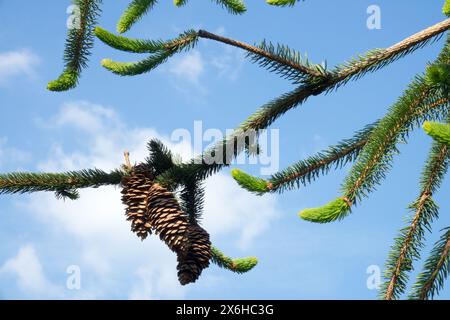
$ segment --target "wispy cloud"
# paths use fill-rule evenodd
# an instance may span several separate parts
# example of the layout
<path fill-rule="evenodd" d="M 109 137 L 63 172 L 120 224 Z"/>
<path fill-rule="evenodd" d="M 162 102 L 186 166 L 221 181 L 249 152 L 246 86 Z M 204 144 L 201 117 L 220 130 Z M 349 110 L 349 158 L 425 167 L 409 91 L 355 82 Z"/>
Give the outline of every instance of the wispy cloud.
<path fill-rule="evenodd" d="M 164 69 L 172 78 L 174 87 L 180 92 L 190 98 L 194 97 L 191 89 L 195 89 L 195 96 L 205 97 L 208 93 L 207 87 L 203 84 L 210 79 L 216 79 L 232 81 L 237 80 L 245 60 L 245 54 L 242 50 L 223 44 L 218 45 L 214 43 L 214 46 L 204 42 L 201 52 L 198 50 L 193 50 L 185 54 L 173 58 L 169 64 L 168 69 Z M 227 30 L 223 27 L 218 27 L 214 33 L 224 35 Z"/>
<path fill-rule="evenodd" d="M 29 297 L 40 298 L 51 297 L 55 298 L 60 296 L 61 294 L 60 290 L 47 279 L 45 275 L 40 261 L 33 246 L 29 244 L 20 248 L 16 256 L 9 259 L 0 267 L 0 275 L 8 275 L 16 277 L 19 289 Z"/>
<path fill-rule="evenodd" d="M 0 137 L 0 167 L 7 165 L 16 165 L 14 166 L 20 165 L 30 160 L 31 157 L 30 154 L 17 148 L 8 145 L 8 139 L 5 137 Z"/>
<path fill-rule="evenodd" d="M 0 52 L 0 85 L 8 84 L 10 80 L 16 77 L 24 76 L 29 78 L 35 75 L 35 66 L 39 63 L 39 59 L 34 53 L 27 49 L 21 49 L 23 50 L 14 51 Z"/>
<path fill-rule="evenodd" d="M 237 80 L 245 60 L 245 55 L 241 50 L 231 47 L 227 46 L 223 48 L 223 52 L 212 57 L 210 62 L 213 67 L 217 70 L 219 77 L 223 77 L 227 78 L 231 81 Z"/>
<path fill-rule="evenodd" d="M 195 50 L 184 55 L 174 58 L 171 62 L 168 69 L 169 74 L 173 75 L 174 81 L 174 85 L 177 90 L 184 94 L 188 94 L 191 90 L 190 88 L 196 89 L 197 95 L 199 92 L 201 96 L 205 96 L 207 93 L 206 87 L 202 84 L 200 80 L 201 76 L 204 72 L 205 66 L 204 58 L 200 52 Z"/>
<path fill-rule="evenodd" d="M 198 83 L 200 76 L 204 70 L 204 65 L 202 57 L 199 51 L 195 50 L 185 55 L 174 59 L 170 66 L 169 71 L 176 76 L 195 84 Z"/>

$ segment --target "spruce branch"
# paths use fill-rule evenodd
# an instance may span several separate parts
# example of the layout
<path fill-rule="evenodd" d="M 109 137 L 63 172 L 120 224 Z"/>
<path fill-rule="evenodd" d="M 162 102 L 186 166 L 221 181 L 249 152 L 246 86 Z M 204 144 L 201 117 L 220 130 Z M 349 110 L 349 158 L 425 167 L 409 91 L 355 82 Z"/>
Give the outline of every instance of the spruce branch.
<path fill-rule="evenodd" d="M 409 225 L 402 229 L 396 239 L 386 262 L 385 281 L 380 292 L 380 297 L 386 300 L 397 299 L 404 293 L 409 278 L 407 273 L 412 270 L 412 262 L 420 258 L 420 251 L 424 245 L 424 239 L 426 230 L 430 230 L 432 221 L 438 217 L 438 207 L 434 202 L 432 197 L 438 189 L 448 169 L 450 162 L 450 148 L 444 144 L 434 143 L 431 149 L 421 177 L 421 190 L 419 196 L 408 208 L 413 214 L 410 220 Z"/>
<path fill-rule="evenodd" d="M 170 57 L 176 53 L 184 50 L 188 50 L 194 47 L 198 39 L 197 34 L 195 31 L 190 30 L 180 35 L 178 38 L 163 43 L 162 49 L 157 51 L 145 59 L 137 62 L 116 62 L 110 59 L 102 59 L 102 66 L 114 73 L 123 76 L 129 76 L 138 75 L 152 70 L 164 62 Z"/>
<path fill-rule="evenodd" d="M 271 186 L 270 190 L 280 192 L 293 189 L 309 183 L 317 178 L 322 174 L 326 174 L 333 168 L 341 168 L 347 164 L 355 161 L 363 148 L 366 144 L 370 135 L 379 122 L 367 125 L 362 129 L 356 132 L 352 138 L 343 140 L 337 144 L 304 160 L 300 161 L 273 175 L 269 180 Z"/>
<path fill-rule="evenodd" d="M 450 87 L 450 62 L 448 61 L 437 64 L 430 65 L 427 69 L 426 76 L 426 80 L 430 86 L 437 86 L 449 89 Z"/>
<path fill-rule="evenodd" d="M 191 177 L 190 179 L 186 179 L 183 183 L 183 187 L 179 194 L 181 202 L 181 207 L 183 211 L 187 214 L 190 222 L 194 223 L 198 222 L 201 217 L 203 211 L 205 191 L 202 182 L 195 179 Z"/>
<path fill-rule="evenodd" d="M 263 179 L 252 176 L 238 169 L 234 169 L 230 172 L 232 176 L 241 187 L 249 191 L 258 194 L 256 195 L 261 195 L 270 191 L 270 186 L 269 182 Z"/>
<path fill-rule="evenodd" d="M 122 15 L 117 24 L 117 31 L 120 33 L 125 33 L 139 20 L 149 11 L 157 4 L 157 0 L 133 0 Z M 229 12 L 233 14 L 243 14 L 246 10 L 244 3 L 240 0 L 212 0 L 217 4 L 223 7 Z M 174 0 L 175 6 L 179 7 L 183 6 L 187 4 L 188 0 Z"/>
<path fill-rule="evenodd" d="M 421 122 L 431 119 L 441 119 L 448 111 L 450 97 L 448 87 L 444 85 L 440 86 L 428 81 L 426 76 L 417 76 L 401 98 L 392 106 L 387 114 L 378 124 L 371 134 L 367 143 L 358 157 L 357 163 L 353 166 L 342 187 L 342 197 L 349 206 L 347 209 L 342 202 L 333 201 L 323 207 L 305 210 L 300 213 L 301 217 L 307 220 L 320 223 L 329 222 L 341 219 L 351 212 L 351 206 L 355 204 L 370 192 L 372 192 L 385 176 L 386 172 L 390 169 L 394 154 L 398 153 L 397 144 L 405 140 L 411 130 Z M 450 61 L 450 52 L 449 48 L 450 38 L 448 38 L 444 48 L 434 64 L 439 65 Z"/>
<path fill-rule="evenodd" d="M 74 189 L 60 189 L 62 190 L 55 191 L 55 195 L 58 200 L 63 200 L 67 199 L 71 200 L 75 200 L 79 199 L 80 196 L 78 190 Z"/>
<path fill-rule="evenodd" d="M 449 98 L 441 95 L 440 92 L 431 92 L 422 86 L 421 81 L 413 84 L 401 99 L 394 105 L 372 133 L 367 144 L 358 158 L 358 162 L 353 166 L 342 187 L 343 194 L 353 202 L 358 201 L 368 193 L 374 190 L 376 185 L 383 179 L 386 172 L 390 169 L 394 154 L 398 153 L 396 146 L 419 122 L 435 115 L 438 119 L 442 116 L 442 112 L 448 108 Z M 442 109 L 435 113 L 430 115 L 429 111 L 435 109 Z"/>
<path fill-rule="evenodd" d="M 397 60 L 423 47 L 432 41 L 437 39 L 446 31 L 450 28 L 450 19 L 446 19 L 409 37 L 386 49 L 378 49 L 372 50 L 365 54 L 336 67 L 333 72 L 334 75 L 333 79 L 337 86 L 343 85 L 352 79 L 356 80 L 367 73 L 376 71 Z M 336 88 L 335 84 L 330 90 Z"/>
<path fill-rule="evenodd" d="M 269 5 L 285 7 L 283 6 L 291 6 L 295 5 L 296 2 L 301 1 L 305 1 L 303 0 L 266 0 L 266 1 Z"/>
<path fill-rule="evenodd" d="M 230 150 L 230 146 L 234 146 L 236 140 L 241 139 L 250 130 L 260 130 L 265 129 L 269 126 L 279 117 L 291 109 L 305 102 L 309 97 L 327 92 L 358 74 L 363 74 L 368 70 L 373 71 L 377 70 L 376 65 L 384 66 L 401 56 L 407 53 L 411 53 L 413 49 L 420 47 L 420 44 L 440 35 L 450 27 L 450 18 L 412 36 L 385 50 L 383 54 L 372 56 L 365 62 L 362 60 L 348 68 L 341 70 L 330 79 L 324 82 L 304 84 L 290 92 L 286 93 L 264 105 L 237 128 L 234 133 L 206 151 L 200 158 L 194 159 L 190 162 L 176 167 L 160 177 L 160 182 L 165 185 L 170 185 L 179 183 L 180 177 L 191 174 L 198 175 L 203 179 L 224 167 L 229 165 L 232 159 L 245 148 L 235 148 L 233 153 L 229 153 L 225 155 L 222 163 L 212 162 L 214 163 L 204 163 L 203 158 L 209 155 L 223 152 L 225 150 Z M 199 32 L 199 37 L 205 37 L 242 48 L 246 50 L 247 46 L 233 40 L 219 36 L 206 32 Z M 251 47 L 248 51 L 252 51 Z"/>
<path fill-rule="evenodd" d="M 343 140 L 336 145 L 328 147 L 327 149 L 294 164 L 281 171 L 276 173 L 266 180 L 251 176 L 239 170 L 232 170 L 232 177 L 244 188 L 259 195 L 270 192 L 277 192 L 281 193 L 310 183 L 321 175 L 329 172 L 333 167 L 338 169 L 355 160 L 366 143 L 371 132 L 377 124 L 377 121 L 373 124 L 367 125 L 363 129 L 356 132 L 352 138 Z"/>
<path fill-rule="evenodd" d="M 239 0 L 212 0 L 215 2 L 219 5 L 226 9 L 229 13 L 234 14 L 242 14 L 246 12 L 246 7 L 243 1 Z"/>
<path fill-rule="evenodd" d="M 137 53 L 153 53 L 164 50 L 166 44 L 164 41 L 160 40 L 155 41 L 151 40 L 145 40 L 128 38 L 123 36 L 116 35 L 102 28 L 97 26 L 94 31 L 96 36 L 103 42 L 109 46 L 115 49 L 128 52 Z"/>
<path fill-rule="evenodd" d="M 117 24 L 117 31 L 120 33 L 124 33 L 129 30 L 132 26 L 134 24 L 156 5 L 157 0 L 133 0 L 122 15 L 119 20 Z"/>
<path fill-rule="evenodd" d="M 248 52 L 253 61 L 257 62 L 264 66 L 269 65 L 269 67 L 277 65 L 282 66 L 291 70 L 296 70 L 298 74 L 309 75 L 315 77 L 323 77 L 323 73 L 308 66 L 300 62 L 300 59 L 296 53 L 290 52 L 285 48 L 279 46 L 278 51 L 271 45 L 264 42 L 259 46 L 253 46 L 240 41 L 239 41 L 222 36 L 214 34 L 204 30 L 199 30 L 197 35 L 201 38 L 209 39 L 242 49 Z M 267 61 L 266 65 L 261 61 Z"/>
<path fill-rule="evenodd" d="M 326 63 L 318 64 L 314 64 L 309 61 L 306 55 L 304 57 L 298 52 L 285 45 L 277 44 L 275 45 L 264 40 L 257 48 L 261 49 L 264 54 L 249 52 L 247 56 L 250 57 L 251 61 L 266 69 L 279 75 L 293 82 L 293 84 L 298 84 L 310 82 L 316 82 L 323 81 L 332 75 L 327 70 Z"/>
<path fill-rule="evenodd" d="M 230 13 L 233 14 L 242 14 L 246 12 L 246 7 L 243 1 L 241 0 L 210 0 L 212 1 L 224 8 Z M 183 6 L 187 4 L 188 0 L 174 0 L 174 2 L 175 6 L 179 7 Z"/>
<path fill-rule="evenodd" d="M 416 76 L 416 77 L 402 96 L 390 109 L 386 116 L 381 120 L 376 128 L 371 135 L 369 141 L 363 150 L 356 163 L 345 180 L 342 188 L 344 196 L 355 202 L 359 200 L 369 192 L 373 191 L 375 187 L 384 177 L 385 173 L 389 170 L 394 154 L 397 153 L 396 145 L 407 136 L 409 132 L 421 122 L 431 119 L 441 119 L 443 115 L 447 111 L 450 97 L 448 88 L 445 86 L 438 86 L 429 82 L 427 76 Z M 441 53 L 432 65 L 438 65 L 450 62 L 450 36 Z"/>
<path fill-rule="evenodd" d="M 316 223 L 327 223 L 343 219 L 351 210 L 352 204 L 349 198 L 341 197 L 336 199 L 321 207 L 315 208 L 308 208 L 303 210 L 299 212 L 299 216 L 304 220 Z"/>
<path fill-rule="evenodd" d="M 77 189 L 93 187 L 94 188 L 106 185 L 119 185 L 124 174 L 123 170 L 114 170 L 108 173 L 98 169 L 85 169 L 87 170 L 64 172 L 66 173 L 34 173 L 18 172 L 14 173 L 0 174 L 0 194 L 30 193 L 34 192 L 47 191 L 56 192 L 57 196 L 66 196 L 70 198 L 69 193 L 74 194 Z"/>
<path fill-rule="evenodd" d="M 173 154 L 159 139 L 153 139 L 149 141 L 147 146 L 150 156 L 144 161 L 147 167 L 151 168 L 155 176 L 157 176 L 163 173 L 168 170 L 174 166 Z"/>
<path fill-rule="evenodd" d="M 231 258 L 222 253 L 218 248 L 212 247 L 212 257 L 211 261 L 220 267 L 231 271 L 237 273 L 246 273 L 252 269 L 256 266 L 258 262 L 257 258 L 253 257 L 234 259 Z"/>
<path fill-rule="evenodd" d="M 340 199 L 344 199 L 346 203 L 350 206 L 348 209 L 343 204 L 336 206 L 334 201 L 327 205 L 316 210 L 309 209 L 300 213 L 300 217 L 305 218 L 309 221 L 323 223 L 342 219 L 351 212 L 350 208 L 352 206 L 369 192 L 373 191 L 375 187 L 385 176 L 386 172 L 390 169 L 394 154 L 398 152 L 396 145 L 407 137 L 409 132 L 423 120 L 432 117 L 440 118 L 447 112 L 449 105 L 449 97 L 441 97 L 438 91 L 431 93 L 427 91 L 427 95 L 423 95 L 422 87 L 424 82 L 422 78 L 422 82 L 414 83 L 406 93 L 379 123 L 377 127 L 372 132 L 367 143 L 358 157 L 358 161 L 352 168 L 343 185 L 342 190 L 343 195 Z M 323 214 L 322 218 L 319 214 Z"/>
<path fill-rule="evenodd" d="M 443 229 L 443 234 L 432 250 L 430 256 L 426 261 L 424 265 L 423 270 L 417 277 L 417 281 L 413 286 L 413 290 L 409 297 L 411 299 L 421 299 L 419 300 L 433 299 L 436 294 L 443 288 L 446 279 L 450 271 L 450 227 Z"/>
<path fill-rule="evenodd" d="M 101 11 L 100 8 L 101 0 L 73 0 L 73 4 L 77 8 L 77 12 L 74 12 L 76 21 L 79 24 L 69 29 L 65 47 L 64 56 L 65 68 L 61 75 L 55 80 L 49 82 L 46 89 L 53 91 L 65 91 L 73 88 L 77 85 L 78 79 L 83 68 L 87 67 L 88 57 L 93 46 L 93 42 L 94 38 L 93 33 L 93 29 L 99 16 Z"/>

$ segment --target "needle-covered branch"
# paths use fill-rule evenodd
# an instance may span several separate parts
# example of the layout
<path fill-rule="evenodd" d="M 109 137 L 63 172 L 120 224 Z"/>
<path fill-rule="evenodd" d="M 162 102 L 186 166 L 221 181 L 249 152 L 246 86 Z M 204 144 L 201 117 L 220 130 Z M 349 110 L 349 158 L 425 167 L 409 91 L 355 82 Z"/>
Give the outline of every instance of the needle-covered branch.
<path fill-rule="evenodd" d="M 379 123 L 370 136 L 369 140 L 359 156 L 357 163 L 353 166 L 342 187 L 342 197 L 349 205 L 340 207 L 343 211 L 334 211 L 335 217 L 331 220 L 328 210 L 323 210 L 324 221 L 320 219 L 320 215 L 309 216 L 310 210 L 305 210 L 300 213 L 301 218 L 315 222 L 328 222 L 341 219 L 350 213 L 351 207 L 374 189 L 384 178 L 391 166 L 394 154 L 398 153 L 397 144 L 403 141 L 410 131 L 424 121 L 430 119 L 437 120 L 442 119 L 448 110 L 450 97 L 447 86 L 430 82 L 426 76 L 417 76 L 416 78 L 403 95 Z M 450 60 L 449 38 L 447 44 L 433 65 L 438 65 L 446 63 Z"/>
<path fill-rule="evenodd" d="M 145 15 L 148 11 L 152 9 L 157 2 L 157 0 L 133 0 L 129 5 L 120 18 L 117 24 L 117 30 L 119 33 L 123 33 L 129 30 L 132 26 L 134 24 Z"/>
<path fill-rule="evenodd" d="M 242 14 L 246 12 L 246 7 L 243 1 L 241 0 L 210 0 L 212 1 L 226 9 L 229 13 L 234 14 Z M 189 0 L 174 0 L 174 3 L 178 8 L 187 4 Z"/>
<path fill-rule="evenodd" d="M 209 149 L 198 159 L 194 159 L 189 163 L 179 166 L 161 177 L 161 183 L 168 185 L 177 184 L 180 178 L 187 174 L 192 174 L 199 175 L 204 178 L 218 171 L 225 166 L 229 165 L 232 159 L 244 150 L 244 146 L 238 146 L 233 148 L 236 140 L 241 140 L 249 131 L 256 130 L 256 131 L 265 129 L 269 126 L 279 117 L 291 109 L 305 102 L 309 97 L 326 92 L 338 87 L 359 74 L 362 75 L 370 71 L 374 71 L 388 64 L 420 47 L 434 38 L 438 36 L 450 28 L 450 18 L 408 38 L 389 48 L 384 50 L 376 55 L 372 54 L 353 63 L 345 64 L 345 67 L 340 67 L 335 70 L 334 76 L 325 81 L 306 85 L 302 85 L 292 91 L 281 96 L 269 102 L 263 106 L 236 129 L 234 133 L 225 139 Z M 203 159 L 217 153 L 222 154 L 224 150 L 231 150 L 234 152 L 224 155 L 223 161 L 210 163 L 206 163 Z"/>
<path fill-rule="evenodd" d="M 252 257 L 240 258 L 234 259 L 229 257 L 222 253 L 218 248 L 212 247 L 212 257 L 211 261 L 220 267 L 221 267 L 236 273 L 245 273 L 251 270 L 257 265 L 258 261 L 256 257 Z"/>
<path fill-rule="evenodd" d="M 293 6 L 296 2 L 303 1 L 305 0 L 266 0 L 267 3 L 271 5 L 284 7 L 285 6 Z"/>
<path fill-rule="evenodd" d="M 421 181 L 421 190 L 419 196 L 409 207 L 412 213 L 409 225 L 402 229 L 396 239 L 386 262 L 385 281 L 380 292 L 380 297 L 385 300 L 398 299 L 405 292 L 407 283 L 409 278 L 408 274 L 413 268 L 413 261 L 420 259 L 420 251 L 424 246 L 425 231 L 431 230 L 431 224 L 438 216 L 438 207 L 433 200 L 433 196 L 440 186 L 450 164 L 450 150 L 449 146 L 438 143 L 434 143 L 432 147 L 422 174 Z"/>
<path fill-rule="evenodd" d="M 125 174 L 123 170 L 115 170 L 110 172 L 106 172 L 98 169 L 85 169 L 87 170 L 64 172 L 66 173 L 31 173 L 21 172 L 4 174 L 0 174 L 0 194 L 28 193 L 44 191 L 50 191 L 59 194 L 62 192 L 68 192 L 84 188 L 97 187 L 108 185 L 118 185 Z"/>
<path fill-rule="evenodd" d="M 409 297 L 411 299 L 418 299 L 422 300 L 431 299 L 443 288 L 445 280 L 450 272 L 450 228 L 445 228 L 443 234 L 432 250 L 430 256 L 426 261 L 422 272 L 418 275 L 416 283 L 414 284 L 412 292 Z"/>
<path fill-rule="evenodd" d="M 278 70 L 283 69 L 280 73 L 285 73 L 287 77 L 291 77 L 296 78 L 292 75 L 296 70 L 296 73 L 303 76 L 319 77 L 324 78 L 325 74 L 321 69 L 310 66 L 302 61 L 300 55 L 284 46 L 277 46 L 277 50 L 272 44 L 264 42 L 259 46 L 254 46 L 232 39 L 219 35 L 214 34 L 204 30 L 200 30 L 198 33 L 198 37 L 212 40 L 236 47 L 247 51 L 252 60 L 260 65 L 269 69 L 274 69 Z M 287 70 L 291 71 L 290 76 Z"/>
<path fill-rule="evenodd" d="M 100 12 L 100 8 L 101 0 L 73 0 L 73 24 L 69 30 L 65 47 L 64 56 L 65 68 L 59 78 L 48 83 L 48 89 L 52 91 L 65 91 L 73 88 L 76 86 L 82 69 L 87 66 L 88 57 L 93 46 L 94 37 L 93 30 Z"/>
<path fill-rule="evenodd" d="M 128 52 L 135 53 L 154 53 L 165 49 L 166 41 L 160 40 L 149 40 L 135 39 L 122 36 L 114 34 L 102 28 L 97 26 L 94 30 L 96 36 L 103 42 L 109 46 L 115 49 Z"/>
<path fill-rule="evenodd" d="M 315 209 L 306 209 L 299 213 L 300 217 L 309 221 L 323 223 L 342 219 L 349 214 L 352 206 L 364 196 L 368 193 L 374 190 L 376 185 L 380 183 L 385 176 L 386 172 L 390 169 L 394 154 L 398 153 L 396 145 L 403 140 L 414 127 L 418 126 L 418 122 L 428 119 L 429 117 L 441 119 L 445 113 L 449 106 L 449 99 L 440 97 L 437 92 L 428 95 L 422 99 L 414 93 L 411 97 L 408 95 L 415 91 L 418 87 L 412 88 L 406 94 L 391 110 L 386 117 L 382 119 L 377 127 L 370 136 L 369 140 L 358 157 L 358 161 L 352 168 L 343 185 L 343 196 L 339 198 L 342 205 L 331 213 L 328 205 Z M 323 211 L 323 220 L 319 213 Z"/>
<path fill-rule="evenodd" d="M 249 191 L 257 194 L 261 194 L 271 192 L 282 192 L 303 186 L 315 180 L 321 175 L 328 173 L 333 168 L 341 168 L 348 163 L 354 162 L 362 149 L 367 142 L 369 136 L 377 123 L 368 125 L 357 133 L 351 138 L 344 140 L 333 146 L 312 156 L 298 162 L 281 171 L 276 173 L 266 180 L 248 175 L 240 170 L 236 169 L 232 171 L 233 178 L 237 181 L 239 185 Z"/>
<path fill-rule="evenodd" d="M 197 34 L 195 31 L 190 30 L 182 34 L 176 39 L 165 42 L 161 42 L 158 49 L 158 42 L 147 42 L 143 43 L 147 49 L 147 51 L 152 53 L 149 57 L 143 60 L 135 62 L 116 62 L 110 59 L 103 59 L 101 63 L 103 67 L 116 74 L 123 76 L 131 76 L 141 74 L 152 70 L 164 62 L 170 57 L 176 53 L 184 50 L 188 50 L 194 46 L 198 39 Z M 120 39 L 118 37 L 114 39 L 110 36 L 108 39 L 105 35 L 105 30 L 101 29 L 96 29 L 97 33 L 101 35 L 104 41 Z M 136 40 L 131 40 L 126 43 L 124 42 L 122 46 L 124 48 L 130 48 L 131 45 L 136 45 Z M 151 46 L 152 50 L 148 50 Z"/>

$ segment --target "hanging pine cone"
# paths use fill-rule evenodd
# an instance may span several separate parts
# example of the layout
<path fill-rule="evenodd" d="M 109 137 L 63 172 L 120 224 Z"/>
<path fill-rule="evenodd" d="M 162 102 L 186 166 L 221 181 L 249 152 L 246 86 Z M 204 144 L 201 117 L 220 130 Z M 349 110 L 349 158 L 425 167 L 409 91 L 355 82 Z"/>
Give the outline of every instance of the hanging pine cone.
<path fill-rule="evenodd" d="M 196 281 L 199 277 L 202 271 L 209 266 L 209 262 L 211 258 L 211 244 L 208 233 L 202 228 L 196 224 L 194 225 L 190 225 L 188 229 L 189 247 L 185 255 L 182 256 L 178 255 L 178 277 L 181 284 L 184 285 Z"/>
<path fill-rule="evenodd" d="M 132 173 L 122 179 L 122 201 L 126 206 L 126 214 L 127 220 L 131 221 L 131 230 L 137 234 L 142 240 L 146 239 L 149 234 L 151 234 L 151 225 L 148 221 L 147 208 L 147 200 L 153 184 L 153 176 L 149 170 L 143 164 L 138 166 L 134 167 Z"/>
<path fill-rule="evenodd" d="M 211 255 L 211 244 L 209 240 L 209 234 L 197 224 L 193 225 L 189 224 L 187 215 L 183 212 L 173 194 L 158 184 L 154 184 L 149 194 L 149 199 L 147 203 L 149 217 L 148 220 L 154 229 L 156 234 L 159 234 L 161 240 L 165 242 L 171 250 L 177 253 L 179 282 L 183 285 L 196 281 L 200 275 L 203 269 L 208 268 Z"/>
<path fill-rule="evenodd" d="M 179 281 L 183 285 L 196 281 L 204 268 L 208 268 L 211 257 L 211 245 L 208 233 L 197 224 L 190 224 L 187 215 L 181 208 L 173 193 L 158 184 L 153 182 L 154 178 L 152 173 L 145 165 L 140 165 L 133 168 L 132 173 L 122 179 L 122 200 L 126 207 L 127 220 L 132 222 L 131 229 L 143 240 L 154 231 L 168 247 L 177 254 L 178 264 L 177 268 Z"/>
<path fill-rule="evenodd" d="M 177 201 L 172 192 L 169 191 L 158 184 L 153 184 L 148 194 L 147 209 L 148 221 L 155 233 L 159 235 L 160 239 L 165 242 L 170 249 L 178 254 L 182 254 L 182 252 L 186 251 L 186 245 L 188 240 L 188 236 L 187 232 L 189 223 L 186 214 L 181 209 Z"/>

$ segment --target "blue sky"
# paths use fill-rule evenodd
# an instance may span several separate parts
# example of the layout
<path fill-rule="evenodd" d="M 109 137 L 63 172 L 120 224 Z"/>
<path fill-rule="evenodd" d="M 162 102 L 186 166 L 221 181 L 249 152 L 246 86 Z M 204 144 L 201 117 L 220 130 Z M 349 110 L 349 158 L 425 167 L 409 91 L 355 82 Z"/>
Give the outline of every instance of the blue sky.
<path fill-rule="evenodd" d="M 300 220 L 296 213 L 303 208 L 319 206 L 335 197 L 348 168 L 333 172 L 304 188 L 277 196 L 256 197 L 240 189 L 225 170 L 207 181 L 207 199 L 203 222 L 215 244 L 231 256 L 257 255 L 261 263 L 247 275 L 235 275 L 212 265 L 195 284 L 183 288 L 176 282 L 176 257 L 155 238 L 141 243 L 130 231 L 125 219 L 118 189 L 82 190 L 80 201 L 74 202 L 57 201 L 52 194 L 0 196 L 1 227 L 0 240 L 0 298 L 117 299 L 139 298 L 152 299 L 374 299 L 378 292 L 367 288 L 367 268 L 372 265 L 383 267 L 388 250 L 407 213 L 406 207 L 417 195 L 420 172 L 431 140 L 419 130 L 411 136 L 409 143 L 400 147 L 401 152 L 384 183 L 342 222 L 326 225 L 315 225 Z M 69 92 L 53 93 L 45 90 L 47 81 L 56 77 L 62 69 L 61 59 L 65 38 L 68 1 L 21 2 L 0 0 L 0 16 L 3 26 L 0 30 L 0 171 L 59 171 L 95 167 L 111 170 L 121 164 L 123 150 L 130 149 L 133 162 L 145 159 L 145 142 L 157 136 L 182 155 L 188 155 L 191 147 L 188 143 L 175 143 L 169 138 L 176 129 L 194 130 L 194 121 L 202 121 L 204 129 L 215 128 L 224 131 L 233 128 L 265 102 L 291 89 L 290 83 L 250 63 L 240 51 L 202 40 L 195 50 L 175 57 L 152 73 L 132 78 L 119 78 L 99 66 L 100 59 L 134 60 L 139 57 L 116 52 L 97 41 L 87 70 L 83 74 L 79 87 Z M 316 62 L 326 61 L 333 65 L 372 48 L 389 46 L 418 31 L 444 19 L 441 12 L 443 0 L 342 0 L 338 1 L 310 0 L 290 8 L 272 8 L 262 1 L 247 0 L 248 13 L 234 17 L 212 3 L 195 1 L 180 9 L 173 8 L 172 1 L 163 1 L 129 32 L 129 36 L 168 39 L 187 29 L 204 29 L 251 43 L 267 39 L 289 45 Z M 415 74 L 422 72 L 427 62 L 434 59 L 443 45 L 441 40 L 381 70 L 326 96 L 311 98 L 307 104 L 289 112 L 272 126 L 280 133 L 280 168 L 333 144 L 383 115 L 405 88 Z M 449 224 L 449 181 L 445 181 L 436 199 L 441 208 L 441 219 L 435 223 L 424 254 L 428 253 L 440 230 Z M 98 24 L 111 31 L 128 1 L 104 1 L 104 14 Z M 369 30 L 366 26 L 368 5 L 381 7 L 382 30 Z M 81 272 L 81 290 L 69 290 L 66 285 L 68 266 L 77 266 Z M 259 173 L 258 165 L 239 166 L 252 173 Z M 439 297 L 450 298 L 450 289 L 445 289 Z"/>

